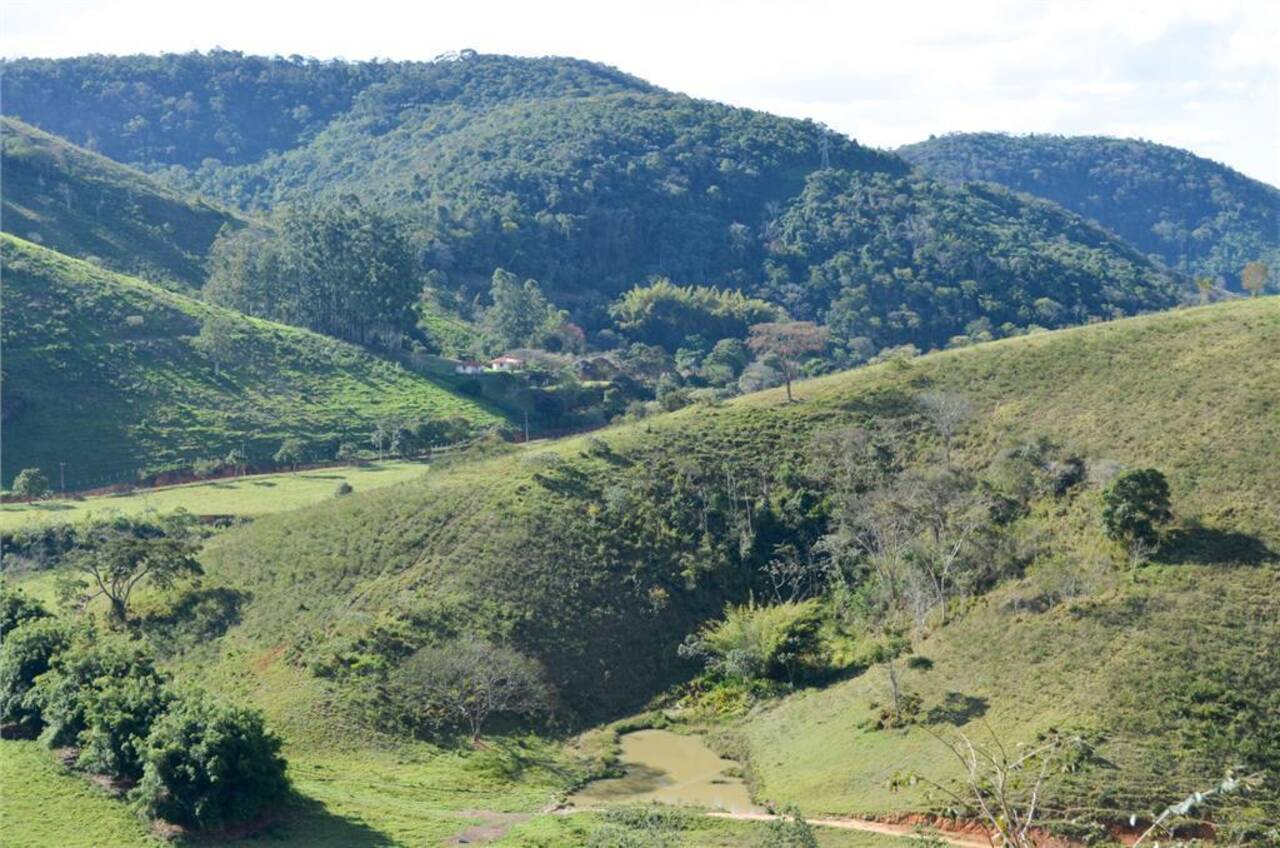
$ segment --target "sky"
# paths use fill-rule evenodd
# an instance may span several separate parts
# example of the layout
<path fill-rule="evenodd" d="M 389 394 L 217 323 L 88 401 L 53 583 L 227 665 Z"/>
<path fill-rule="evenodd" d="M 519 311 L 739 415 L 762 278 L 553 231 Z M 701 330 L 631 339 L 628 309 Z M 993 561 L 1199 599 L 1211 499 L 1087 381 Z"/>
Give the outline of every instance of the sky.
<path fill-rule="evenodd" d="M 0 53 L 3 57 L 175 52 L 221 48 L 254 53 L 354 59 L 426 59 L 461 48 L 529 56 L 566 55 L 608 63 L 671 90 L 795 117 L 814 118 L 864 143 L 889 148 L 952 131 L 993 131 L 1108 135 L 1142 138 L 1188 149 L 1280 186 L 1280 3 L 1275 0 L 1040 0 L 1033 2 L 1006 0 L 878 0 L 874 2 L 653 0 L 625 4 L 571 0 L 512 1 L 274 0 L 0 0 Z"/>

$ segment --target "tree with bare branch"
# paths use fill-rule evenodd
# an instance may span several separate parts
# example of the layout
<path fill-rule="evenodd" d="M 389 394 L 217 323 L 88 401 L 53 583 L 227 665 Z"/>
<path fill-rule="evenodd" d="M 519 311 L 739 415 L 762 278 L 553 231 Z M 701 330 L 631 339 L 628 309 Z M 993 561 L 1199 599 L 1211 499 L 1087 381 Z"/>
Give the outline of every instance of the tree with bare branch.
<path fill-rule="evenodd" d="M 962 767 L 961 786 L 954 788 L 917 774 L 895 779 L 894 785 L 924 784 L 950 801 L 958 812 L 976 815 L 986 827 L 991 844 L 1007 848 L 1035 848 L 1038 843 L 1037 829 L 1044 818 L 1046 781 L 1055 773 L 1074 767 L 1089 757 L 1090 745 L 1083 737 L 1052 729 L 1032 743 L 1008 746 L 988 727 L 991 743 L 980 745 L 963 733 L 946 736 L 930 731 L 954 756 Z"/>
<path fill-rule="evenodd" d="M 801 358 L 818 353 L 825 349 L 829 336 L 827 328 L 808 321 L 793 322 L 767 322 L 751 326 L 747 346 L 759 356 L 771 355 L 776 357 L 780 363 L 785 383 L 788 402 L 793 402 L 792 382 L 797 374 Z"/>
<path fill-rule="evenodd" d="M 926 419 L 943 440 L 945 463 L 950 467 L 952 445 L 956 435 L 973 416 L 972 403 L 963 395 L 939 391 L 932 391 L 921 394 L 917 399 L 917 404 Z"/>

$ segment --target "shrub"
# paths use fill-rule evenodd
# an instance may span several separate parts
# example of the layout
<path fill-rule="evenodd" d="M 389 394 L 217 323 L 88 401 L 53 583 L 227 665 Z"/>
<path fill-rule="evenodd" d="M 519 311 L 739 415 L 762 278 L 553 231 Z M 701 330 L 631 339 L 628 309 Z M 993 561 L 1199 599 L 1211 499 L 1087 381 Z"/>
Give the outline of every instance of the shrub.
<path fill-rule="evenodd" d="M 247 820 L 287 791 L 286 764 L 280 753 L 282 741 L 266 727 L 260 713 L 247 709 L 222 706 L 199 694 L 180 699 L 173 708 L 155 724 L 145 744 L 143 776 L 133 795 L 144 815 L 198 828 L 215 827 Z"/>
<path fill-rule="evenodd" d="M 334 494 L 337 497 L 342 497 L 353 493 L 354 489 L 348 482 L 344 481 L 336 487 Z"/>
<path fill-rule="evenodd" d="M 8 634 L 0 650 L 0 722 L 15 724 L 23 734 L 35 733 L 42 723 L 41 713 L 31 694 L 36 678 L 48 671 L 57 656 L 67 649 L 72 641 L 72 628 L 67 622 L 54 618 L 39 618 L 26 622 Z"/>
<path fill-rule="evenodd" d="M 785 808 L 780 816 L 767 824 L 764 836 L 760 843 L 761 848 L 818 848 L 818 842 L 811 825 L 809 825 L 797 807 L 790 805 Z"/>
<path fill-rule="evenodd" d="M 710 672 L 729 678 L 747 680 L 766 678 L 794 680 L 796 671 L 815 660 L 819 642 L 820 610 L 817 602 L 811 600 L 766 606 L 748 605 L 727 607 L 725 620 L 708 625 L 685 641 L 680 650 L 682 656 L 702 658 Z"/>
<path fill-rule="evenodd" d="M 168 677 L 156 670 L 152 656 L 137 643 L 110 641 L 94 644 L 81 641 L 59 655 L 50 671 L 40 677 L 31 695 L 47 725 L 41 737 L 51 748 L 72 745 L 82 747 L 79 764 L 90 771 L 135 780 L 141 775 L 142 746 L 152 726 L 173 700 L 167 689 Z"/>
<path fill-rule="evenodd" d="M 0 584 L 0 645 L 8 633 L 27 621 L 47 617 L 49 613 L 40 602 L 27 596 L 19 590 L 13 590 Z"/>

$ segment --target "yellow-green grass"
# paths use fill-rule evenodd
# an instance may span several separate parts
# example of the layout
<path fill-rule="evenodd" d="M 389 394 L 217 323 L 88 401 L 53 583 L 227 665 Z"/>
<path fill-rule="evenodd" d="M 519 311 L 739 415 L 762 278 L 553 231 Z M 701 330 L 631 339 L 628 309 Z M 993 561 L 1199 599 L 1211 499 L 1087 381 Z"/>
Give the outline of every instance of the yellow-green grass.
<path fill-rule="evenodd" d="M 284 660 L 287 649 L 306 639 L 337 646 L 393 613 L 438 612 L 460 627 L 509 627 L 514 639 L 541 637 L 571 613 L 574 631 L 611 634 L 587 667 L 600 691 L 624 678 L 619 658 L 638 664 L 691 629 L 695 615 L 716 615 L 722 604 L 690 605 L 687 620 L 628 617 L 635 591 L 563 546 L 540 570 L 537 540 L 568 515 L 599 512 L 600 488 L 623 478 L 632 460 L 655 464 L 667 455 L 743 468 L 755 456 L 767 461 L 817 428 L 863 421 L 889 399 L 931 388 L 964 392 L 977 413 L 956 447 L 956 462 L 976 469 L 1004 448 L 1043 434 L 1091 460 L 1158 466 L 1168 475 L 1191 554 L 1129 575 L 1097 527 L 1097 489 L 1040 504 L 1018 531 L 1043 542 L 1025 577 L 1004 585 L 915 646 L 935 663 L 932 672 L 910 672 L 908 685 L 934 707 L 949 691 L 971 699 L 970 731 L 978 714 L 1007 740 L 1022 741 L 1053 724 L 1087 725 L 1109 733 L 1103 752 L 1116 767 L 1089 776 L 1117 808 L 1200 783 L 1187 762 L 1169 762 L 1159 749 L 1169 745 L 1159 701 L 1176 699 L 1203 668 L 1248 668 L 1277 643 L 1280 581 L 1257 547 L 1280 550 L 1280 461 L 1280 299 L 1259 299 L 993 343 L 799 383 L 795 405 L 774 391 L 442 469 L 403 486 L 333 499 L 216 536 L 206 554 L 207 580 L 253 593 L 242 623 L 225 636 L 171 661 L 172 670 L 232 699 L 258 704 L 286 737 L 298 787 L 333 815 L 393 839 L 433 839 L 469 808 L 533 813 L 580 775 L 553 742 L 524 741 L 548 766 L 474 783 L 477 754 L 391 740 L 353 724 L 333 705 L 333 685 Z M 919 791 L 889 792 L 889 777 L 914 769 L 941 780 L 955 774 L 945 751 L 924 731 L 872 732 L 858 727 L 885 693 L 882 670 L 874 668 L 845 682 L 796 694 L 731 724 L 744 743 L 760 800 L 797 802 L 808 815 L 917 811 L 928 804 Z M 536 845 L 580 837 L 575 823 L 548 816 L 529 819 L 506 837 Z M 1070 575 L 1081 578 L 1083 593 L 1044 612 L 1017 611 L 1009 602 L 1042 594 Z M 554 583 L 546 583 L 564 574 L 602 582 L 602 594 L 622 597 L 626 608 L 583 608 L 577 584 Z M 529 531 L 514 549 L 503 540 L 515 527 Z M 679 577 L 665 584 L 681 603 Z M 645 555 L 667 557 L 670 550 L 650 547 Z M 442 793 L 428 798 L 427 777 Z"/>
<path fill-rule="evenodd" d="M 5 234 L 0 236 L 4 267 L 4 453 L 3 480 L 9 484 L 21 468 L 38 467 L 55 484 L 75 490 L 137 480 L 139 475 L 190 467 L 195 460 L 223 458 L 233 449 L 245 450 L 251 464 L 267 464 L 285 439 L 299 439 L 312 459 L 331 458 L 342 440 L 365 446 L 377 421 L 392 417 L 411 423 L 457 416 L 478 427 L 496 423 L 501 417 L 489 407 L 359 347 L 304 330 L 249 317 L 50 251 Z M 194 343 L 204 323 L 216 319 L 231 328 L 235 350 L 215 362 Z"/>
<path fill-rule="evenodd" d="M 53 499 L 31 503 L 9 503 L 0 505 L 0 531 L 9 531 L 49 524 L 81 521 L 110 514 L 136 516 L 182 510 L 199 515 L 254 517 L 303 507 L 334 497 L 336 489 L 345 482 L 359 493 L 411 480 L 426 472 L 427 465 L 421 462 L 392 460 L 353 467 L 337 467 L 271 474 L 254 475 L 181 485 L 137 490 L 127 494 L 92 496 L 77 500 Z"/>
<path fill-rule="evenodd" d="M 1213 660 L 1235 661 L 1236 643 L 1222 635 L 1237 619 L 1259 621 L 1244 651 L 1275 641 L 1279 592 L 1272 567 L 1250 565 L 1258 549 L 1280 550 L 1280 509 L 1271 494 L 1280 490 L 1280 299 L 1257 299 L 1009 340 L 801 382 L 790 406 L 779 389 L 716 407 L 702 407 L 447 469 L 397 489 L 265 519 L 216 539 L 205 558 L 211 578 L 255 593 L 236 639 L 247 645 L 284 645 L 303 635 L 335 640 L 364 633 L 386 613 L 424 609 L 451 617 L 456 626 L 498 627 L 511 615 L 531 619 L 513 638 L 543 638 L 562 616 L 567 640 L 595 628 L 627 633 L 631 647 L 587 635 L 582 665 L 607 669 L 590 687 L 640 685 L 624 651 L 659 651 L 693 628 L 693 621 L 638 615 L 594 597 L 587 603 L 555 577 L 593 567 L 574 555 L 575 536 L 539 566 L 538 541 L 574 515 L 600 515 L 605 488 L 628 472 L 627 462 L 712 462 L 723 468 L 780 455 L 815 429 L 863 421 L 883 403 L 930 389 L 963 392 L 977 413 L 956 446 L 956 462 L 977 469 L 1003 449 L 1044 435 L 1094 464 L 1154 465 L 1167 473 L 1192 553 L 1189 560 L 1146 569 L 1134 585 L 1098 527 L 1097 489 L 1043 504 L 1018 530 L 1042 542 L 1024 583 L 1007 585 L 917 646 L 936 666 L 910 682 L 932 707 L 948 692 L 986 701 L 984 718 L 1002 735 L 1019 742 L 1057 722 L 1092 723 L 1112 732 L 1106 753 L 1120 768 L 1103 775 L 1112 811 L 1194 785 L 1200 777 L 1186 763 L 1171 764 L 1148 745 L 1163 728 L 1156 706 L 1128 697 L 1126 682 L 1169 664 L 1194 675 Z M 870 733 L 857 727 L 884 696 L 881 670 L 874 668 L 850 682 L 793 696 L 740 726 L 762 799 L 796 802 L 811 814 L 885 813 L 925 807 L 920 791 L 889 792 L 889 778 L 912 768 L 943 779 L 955 773 L 944 750 L 926 733 Z M 1014 593 L 1035 594 L 1076 572 L 1088 586 L 1085 599 L 1034 616 L 1004 613 Z M 205 667 L 242 668 L 242 659 L 225 654 Z M 715 615 L 722 606 L 691 604 L 691 615 Z M 601 589 L 628 600 L 634 588 Z M 674 580 L 660 584 L 674 596 L 683 590 Z M 600 439 L 609 444 L 609 457 L 596 452 Z M 671 552 L 645 548 L 649 560 Z"/>

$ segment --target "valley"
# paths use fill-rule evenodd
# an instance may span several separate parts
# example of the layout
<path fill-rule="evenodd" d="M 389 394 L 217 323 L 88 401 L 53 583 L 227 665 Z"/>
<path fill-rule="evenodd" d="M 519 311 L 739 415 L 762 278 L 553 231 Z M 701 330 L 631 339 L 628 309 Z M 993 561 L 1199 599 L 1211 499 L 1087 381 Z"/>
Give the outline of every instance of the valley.
<path fill-rule="evenodd" d="M 0 843 L 9 846 L 281 845 L 374 848 L 475 844 L 545 848 L 1048 846 L 1280 845 L 1280 193 L 1273 187 L 1189 152 L 1147 142 L 1086 136 L 956 134 L 882 151 L 816 123 L 689 97 L 594 61 L 459 52 L 429 62 L 316 60 L 209 53 L 0 60 L 4 113 L 0 562 Z"/>

